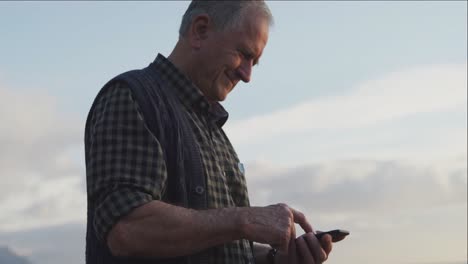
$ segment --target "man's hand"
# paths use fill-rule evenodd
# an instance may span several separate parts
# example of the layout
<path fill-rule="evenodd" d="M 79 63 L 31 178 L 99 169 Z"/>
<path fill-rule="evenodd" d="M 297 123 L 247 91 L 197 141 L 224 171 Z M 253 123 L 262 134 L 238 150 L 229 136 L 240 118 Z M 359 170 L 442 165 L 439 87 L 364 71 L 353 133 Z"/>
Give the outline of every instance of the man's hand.
<path fill-rule="evenodd" d="M 314 233 L 307 233 L 295 239 L 292 239 L 289 244 L 289 249 L 287 253 L 282 252 L 278 252 L 275 260 L 275 264 L 320 264 L 324 262 L 327 258 L 332 249 L 332 238 L 329 234 L 324 235 L 320 241 L 315 237 Z"/>
<path fill-rule="evenodd" d="M 313 233 L 312 227 L 305 217 L 304 214 L 284 204 L 278 204 L 265 207 L 257 207 L 243 208 L 242 219 L 242 229 L 243 237 L 249 240 L 261 243 L 268 244 L 277 249 L 284 252 L 288 252 L 290 248 L 290 242 L 294 240 L 296 235 L 295 228 L 295 223 L 299 224 L 306 233 Z"/>

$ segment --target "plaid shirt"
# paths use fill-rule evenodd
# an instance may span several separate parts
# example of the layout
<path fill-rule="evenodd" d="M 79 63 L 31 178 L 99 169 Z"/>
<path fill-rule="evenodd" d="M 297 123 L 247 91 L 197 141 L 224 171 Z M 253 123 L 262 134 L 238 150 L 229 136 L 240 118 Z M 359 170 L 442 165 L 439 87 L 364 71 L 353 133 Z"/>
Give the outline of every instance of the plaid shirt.
<path fill-rule="evenodd" d="M 153 200 L 161 200 L 166 189 L 168 174 L 163 156 L 164 150 L 156 137 L 148 130 L 138 105 L 134 100 L 128 87 L 118 82 L 99 98 L 91 117 L 90 142 L 87 146 L 87 178 L 88 196 L 92 198 L 96 205 L 94 228 L 99 238 L 103 241 L 114 224 L 133 209 Z M 188 114 L 191 126 L 200 150 L 206 180 L 208 208 L 238 207 L 249 206 L 247 188 L 242 166 L 222 127 L 228 115 L 219 103 L 210 104 L 197 87 L 178 70 L 169 60 L 159 54 L 155 62 L 161 77 L 171 90 L 175 91 L 183 107 Z M 245 240 L 238 240 L 211 248 L 199 253 L 211 263 L 254 263 L 250 243 Z"/>

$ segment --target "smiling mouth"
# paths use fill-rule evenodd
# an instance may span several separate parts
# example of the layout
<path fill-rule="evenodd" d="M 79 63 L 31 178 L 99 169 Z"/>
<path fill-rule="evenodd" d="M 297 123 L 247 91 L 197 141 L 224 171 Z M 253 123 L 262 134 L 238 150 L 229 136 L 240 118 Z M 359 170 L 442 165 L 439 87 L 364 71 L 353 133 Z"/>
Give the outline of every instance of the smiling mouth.
<path fill-rule="evenodd" d="M 238 82 L 234 82 L 230 77 L 226 75 L 226 76 L 229 81 L 231 85 L 231 89 L 229 90 L 232 90 L 235 86 L 237 83 Z"/>

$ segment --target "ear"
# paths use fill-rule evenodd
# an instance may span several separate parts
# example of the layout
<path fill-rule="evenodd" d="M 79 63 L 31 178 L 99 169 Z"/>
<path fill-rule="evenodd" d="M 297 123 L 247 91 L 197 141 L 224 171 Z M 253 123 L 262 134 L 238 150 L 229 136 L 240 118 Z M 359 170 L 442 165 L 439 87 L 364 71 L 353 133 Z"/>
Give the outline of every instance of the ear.
<path fill-rule="evenodd" d="M 193 48 L 198 49 L 201 47 L 202 42 L 208 38 L 209 33 L 210 29 L 211 31 L 213 26 L 209 17 L 207 14 L 201 14 L 196 16 L 193 20 L 189 30 L 189 36 L 190 44 Z"/>

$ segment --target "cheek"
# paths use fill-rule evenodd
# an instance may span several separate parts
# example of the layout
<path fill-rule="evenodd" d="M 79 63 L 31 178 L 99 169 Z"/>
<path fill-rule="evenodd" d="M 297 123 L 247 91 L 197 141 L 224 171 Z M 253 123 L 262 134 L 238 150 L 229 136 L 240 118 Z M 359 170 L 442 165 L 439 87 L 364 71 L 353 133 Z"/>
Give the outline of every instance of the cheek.
<path fill-rule="evenodd" d="M 238 68 L 241 64 L 242 62 L 242 58 L 238 55 L 240 54 L 236 53 L 234 55 L 233 53 L 231 57 L 230 55 L 230 67 L 234 70 Z"/>
<path fill-rule="evenodd" d="M 223 90 L 227 88 L 226 87 L 231 85 L 231 82 L 226 72 L 227 71 L 222 71 L 217 74 L 216 83 L 216 85 L 219 90 Z"/>
<path fill-rule="evenodd" d="M 234 82 L 239 79 L 236 72 L 240 65 L 240 61 L 242 61 L 238 59 L 237 60 L 235 56 L 231 56 L 227 61 L 226 59 L 223 69 L 223 74 L 225 78 L 230 82 L 228 83 Z"/>

